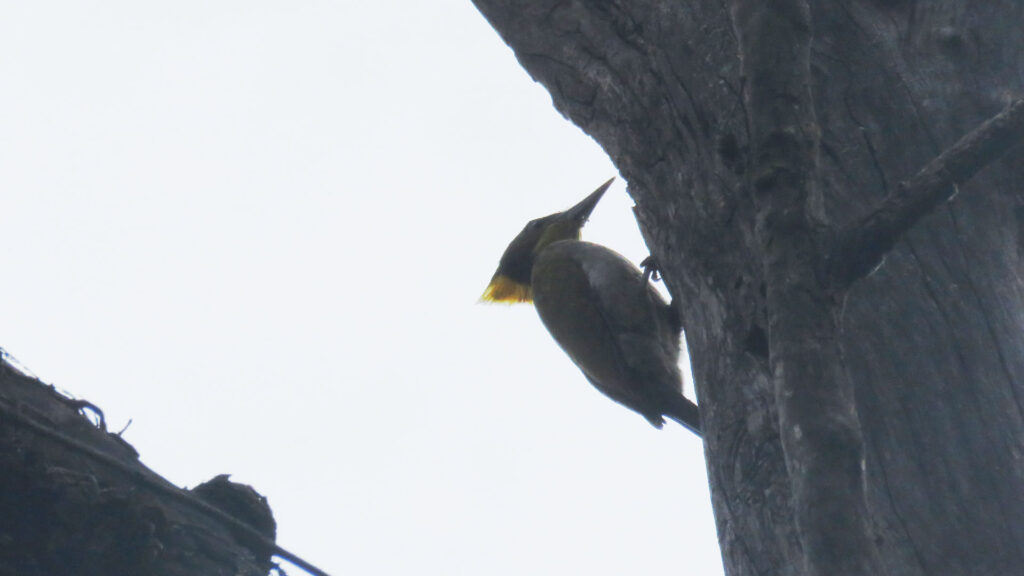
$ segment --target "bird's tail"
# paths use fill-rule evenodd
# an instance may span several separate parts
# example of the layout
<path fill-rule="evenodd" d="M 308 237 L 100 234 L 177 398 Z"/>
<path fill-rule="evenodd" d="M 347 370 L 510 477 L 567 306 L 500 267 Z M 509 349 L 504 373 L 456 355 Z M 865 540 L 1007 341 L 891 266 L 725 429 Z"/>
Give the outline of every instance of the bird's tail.
<path fill-rule="evenodd" d="M 692 432 L 699 437 L 702 437 L 700 422 L 700 415 L 697 405 L 684 396 L 680 394 L 670 407 L 670 411 L 665 413 L 665 416 L 677 422 Z"/>

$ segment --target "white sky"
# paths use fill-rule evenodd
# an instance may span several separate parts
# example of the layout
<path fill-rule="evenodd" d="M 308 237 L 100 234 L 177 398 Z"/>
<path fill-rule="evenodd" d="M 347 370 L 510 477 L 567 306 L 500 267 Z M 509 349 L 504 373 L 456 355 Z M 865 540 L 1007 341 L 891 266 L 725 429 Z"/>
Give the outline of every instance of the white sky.
<path fill-rule="evenodd" d="M 661 431 L 596 392 L 550 339 L 531 308 L 476 304 L 506 244 L 529 219 L 569 207 L 616 171 L 593 140 L 559 116 L 469 0 L 342 2 L 84 2 L 0 1 L 0 236 L 5 274 L 0 286 L 0 344 L 41 378 L 101 406 L 114 430 L 132 421 L 125 435 L 149 466 L 175 483 L 191 486 L 224 472 L 266 494 L 278 520 L 280 543 L 333 574 L 516 575 L 722 574 L 700 441 L 673 422 Z M 598 207 L 583 234 L 639 261 L 645 254 L 621 179 Z"/>

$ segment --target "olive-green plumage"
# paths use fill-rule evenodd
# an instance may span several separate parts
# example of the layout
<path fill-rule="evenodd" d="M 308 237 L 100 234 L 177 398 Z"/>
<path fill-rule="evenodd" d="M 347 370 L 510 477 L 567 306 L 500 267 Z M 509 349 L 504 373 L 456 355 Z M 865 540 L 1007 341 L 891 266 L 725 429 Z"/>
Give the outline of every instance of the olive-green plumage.
<path fill-rule="evenodd" d="M 603 246 L 579 240 L 579 231 L 610 184 L 611 179 L 570 210 L 531 221 L 507 248 L 484 296 L 485 301 L 533 301 L 543 324 L 590 382 L 602 393 L 642 415 L 659 429 L 666 415 L 699 434 L 699 417 L 696 406 L 682 395 L 678 364 L 680 328 L 674 310 L 666 304 L 641 271 L 619 254 Z"/>

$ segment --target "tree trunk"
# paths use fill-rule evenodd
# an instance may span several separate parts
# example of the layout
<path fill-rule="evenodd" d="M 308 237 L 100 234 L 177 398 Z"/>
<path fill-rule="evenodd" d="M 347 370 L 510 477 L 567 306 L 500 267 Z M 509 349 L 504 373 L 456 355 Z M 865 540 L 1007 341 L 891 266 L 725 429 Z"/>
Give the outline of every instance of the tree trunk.
<path fill-rule="evenodd" d="M 1020 276 L 1024 247 L 1024 146 L 1013 146 L 1024 131 L 1024 105 L 1009 106 L 1024 94 L 1024 3 L 1016 1 L 802 0 L 647 0 L 635 1 L 474 0 L 532 77 L 550 90 L 555 107 L 601 143 L 628 182 L 642 231 L 684 319 L 702 415 L 707 464 L 726 572 L 731 575 L 812 574 L 1017 574 L 1024 565 L 1024 286 Z M 1006 108 L 1006 113 L 962 142 L 957 141 Z"/>

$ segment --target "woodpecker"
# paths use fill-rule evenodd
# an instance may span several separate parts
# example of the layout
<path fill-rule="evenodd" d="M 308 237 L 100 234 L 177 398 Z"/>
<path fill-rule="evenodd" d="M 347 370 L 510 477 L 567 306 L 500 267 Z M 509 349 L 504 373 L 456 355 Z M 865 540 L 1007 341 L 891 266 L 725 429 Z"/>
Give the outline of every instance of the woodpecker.
<path fill-rule="evenodd" d="M 530 221 L 507 247 L 493 276 L 482 297 L 483 302 L 533 303 L 543 324 L 588 380 L 603 394 L 644 416 L 654 427 L 662 428 L 666 416 L 700 436 L 698 407 L 682 394 L 682 377 L 678 366 L 680 325 L 677 315 L 648 281 L 648 276 L 621 255 L 603 246 L 580 240 L 580 232 L 594 208 L 612 182 L 613 177 L 572 208 Z"/>

